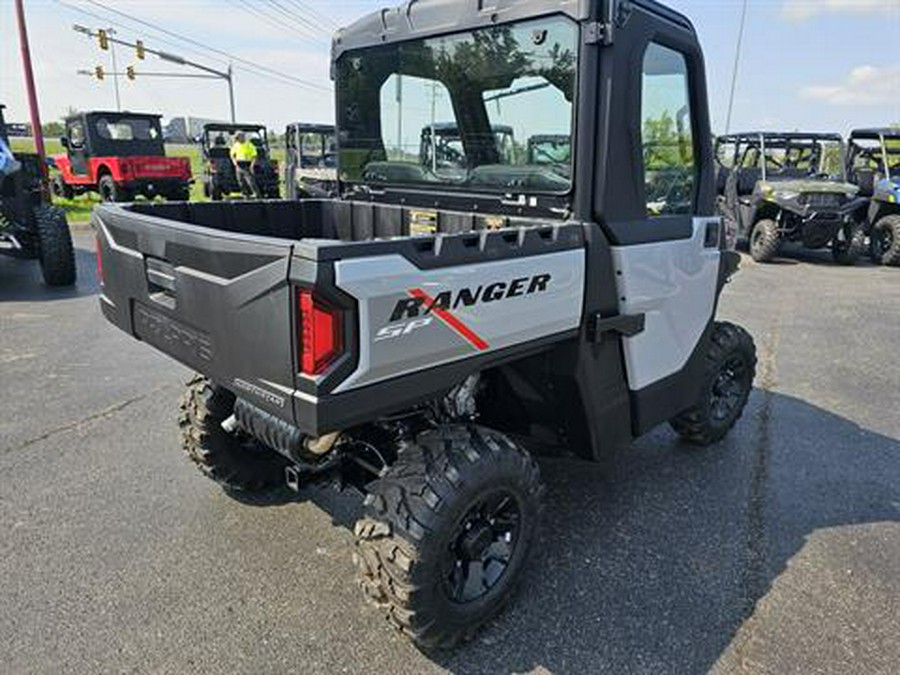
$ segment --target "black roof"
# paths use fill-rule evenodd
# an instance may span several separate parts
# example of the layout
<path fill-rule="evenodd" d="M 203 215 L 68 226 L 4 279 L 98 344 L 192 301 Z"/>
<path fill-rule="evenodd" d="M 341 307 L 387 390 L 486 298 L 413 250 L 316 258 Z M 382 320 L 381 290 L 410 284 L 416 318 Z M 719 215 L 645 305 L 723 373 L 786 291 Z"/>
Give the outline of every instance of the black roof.
<path fill-rule="evenodd" d="M 424 130 L 429 130 L 433 126 L 436 132 L 458 132 L 459 127 L 457 122 L 437 122 L 432 125 L 428 125 L 422 129 Z M 513 128 L 508 125 L 502 125 L 496 124 L 491 127 L 493 132 L 509 133 L 513 133 Z"/>
<path fill-rule="evenodd" d="M 733 133 L 721 136 L 717 139 L 719 143 L 738 142 L 756 140 L 762 137 L 766 140 L 822 140 L 843 142 L 843 138 L 840 134 L 836 133 L 804 132 L 772 132 L 758 131 L 756 132 L 747 132 Z"/>
<path fill-rule="evenodd" d="M 345 51 L 463 31 L 495 25 L 497 14 L 506 23 L 555 14 L 563 14 L 580 21 L 590 18 L 592 10 L 602 7 L 608 0 L 530 0 L 523 2 L 516 0 L 494 0 L 487 2 L 472 0 L 408 0 L 404 5 L 371 13 L 335 33 L 332 48 L 332 57 L 336 61 Z M 634 4 L 655 13 L 693 33 L 693 25 L 685 16 L 654 0 L 629 0 Z"/>
<path fill-rule="evenodd" d="M 210 123 L 203 126 L 204 133 L 212 131 L 223 131 L 227 132 L 236 131 L 253 131 L 266 130 L 266 126 L 259 124 L 242 124 Z"/>
<path fill-rule="evenodd" d="M 858 129 L 851 132 L 850 138 L 862 140 L 880 140 L 881 137 L 892 139 L 900 139 L 900 128 L 895 128 L 886 127 L 880 128 Z"/>
<path fill-rule="evenodd" d="M 287 125 L 287 130 L 295 130 L 301 133 L 320 134 L 334 134 L 336 130 L 334 125 L 313 123 L 296 122 Z"/>
<path fill-rule="evenodd" d="M 96 117 L 98 116 L 116 118 L 150 118 L 161 119 L 162 115 L 155 113 L 148 113 L 125 111 L 85 111 L 70 115 L 65 119 L 76 119 L 84 117 Z"/>

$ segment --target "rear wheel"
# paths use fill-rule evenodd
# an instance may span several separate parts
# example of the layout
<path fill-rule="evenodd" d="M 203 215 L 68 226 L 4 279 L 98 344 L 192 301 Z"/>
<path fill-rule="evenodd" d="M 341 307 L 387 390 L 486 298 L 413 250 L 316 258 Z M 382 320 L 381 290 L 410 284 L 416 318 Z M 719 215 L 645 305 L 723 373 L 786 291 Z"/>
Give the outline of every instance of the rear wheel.
<path fill-rule="evenodd" d="M 754 261 L 762 263 L 771 261 L 777 254 L 780 244 L 780 236 L 778 226 L 775 220 L 768 219 L 764 219 L 757 222 L 754 226 L 750 236 L 750 252 Z"/>
<path fill-rule="evenodd" d="M 179 425 L 182 431 L 182 448 L 202 473 L 229 490 L 251 492 L 267 490 L 284 484 L 287 461 L 273 450 L 238 432 L 230 433 L 222 429 L 222 423 L 232 415 L 236 397 L 224 388 L 214 385 L 202 376 L 196 376 L 189 382 L 180 404 Z"/>
<path fill-rule="evenodd" d="M 756 361 L 756 349 L 752 338 L 743 328 L 726 322 L 715 324 L 704 363 L 703 379 L 699 397 L 693 406 L 671 420 L 670 425 L 685 441 L 693 445 L 706 446 L 721 440 L 736 423 L 741 416 L 748 400 L 755 375 Z"/>
<path fill-rule="evenodd" d="M 101 177 L 98 183 L 98 191 L 103 202 L 126 202 L 131 201 L 132 195 L 128 190 L 116 183 L 112 176 L 107 174 Z"/>
<path fill-rule="evenodd" d="M 74 284 L 76 280 L 76 267 L 73 244 L 65 213 L 61 208 L 48 205 L 42 205 L 35 208 L 34 212 L 39 248 L 39 259 L 43 277 L 46 284 L 50 286 L 69 286 Z"/>
<path fill-rule="evenodd" d="M 900 266 L 900 215 L 889 215 L 878 220 L 872 228 L 871 237 L 871 256 L 875 264 Z"/>
<path fill-rule="evenodd" d="M 836 263 L 849 266 L 854 265 L 865 252 L 866 244 L 866 237 L 864 224 L 853 222 L 844 226 L 838 233 L 832 243 L 832 255 Z"/>
<path fill-rule="evenodd" d="M 382 609 L 391 623 L 423 648 L 449 647 L 471 635 L 500 611 L 513 593 L 537 527 L 543 490 L 538 468 L 530 456 L 501 433 L 473 426 L 453 425 L 426 432 L 402 450 L 396 462 L 383 477 L 370 486 L 363 517 L 355 526 L 358 579 L 368 599 Z"/>

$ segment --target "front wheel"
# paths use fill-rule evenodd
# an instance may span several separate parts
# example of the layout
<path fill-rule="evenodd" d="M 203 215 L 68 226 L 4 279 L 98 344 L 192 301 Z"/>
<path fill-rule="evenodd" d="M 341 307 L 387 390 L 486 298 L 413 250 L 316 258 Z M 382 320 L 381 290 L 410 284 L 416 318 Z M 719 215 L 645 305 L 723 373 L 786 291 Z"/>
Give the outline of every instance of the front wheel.
<path fill-rule="evenodd" d="M 754 226 L 750 236 L 750 252 L 754 261 L 761 263 L 769 262 L 774 259 L 778 252 L 780 244 L 780 235 L 778 226 L 776 220 L 765 219 L 757 222 Z"/>
<path fill-rule="evenodd" d="M 871 239 L 871 256 L 874 263 L 881 265 L 891 265 L 896 266 L 900 265 L 900 215 L 890 215 L 879 219 L 872 228 Z"/>
<path fill-rule="evenodd" d="M 39 249 L 39 259 L 43 277 L 45 282 L 49 286 L 72 286 L 76 280 L 76 267 L 72 237 L 63 208 L 47 205 L 42 205 L 34 209 L 34 213 Z"/>
<path fill-rule="evenodd" d="M 55 175 L 51 182 L 51 190 L 53 195 L 60 199 L 72 200 L 75 196 L 74 189 L 66 183 L 61 175 Z"/>
<path fill-rule="evenodd" d="M 370 487 L 363 518 L 355 526 L 357 577 L 368 599 L 383 610 L 389 621 L 422 648 L 447 648 L 468 637 L 500 611 L 513 592 L 537 528 L 543 490 L 537 466 L 528 454 L 499 432 L 475 426 L 452 425 L 425 432 L 403 449 L 394 465 Z"/>
<path fill-rule="evenodd" d="M 755 345 L 751 336 L 742 328 L 730 323 L 722 322 L 715 324 L 704 363 L 702 381 L 699 396 L 692 406 L 671 420 L 670 424 L 686 443 L 706 447 L 724 438 L 741 416 L 749 398 L 753 383 L 757 361 Z"/>
<path fill-rule="evenodd" d="M 838 233 L 832 243 L 832 253 L 834 261 L 839 264 L 847 266 L 854 265 L 863 256 L 866 246 L 866 239 L 865 228 L 863 224 L 855 222 L 844 225 Z"/>

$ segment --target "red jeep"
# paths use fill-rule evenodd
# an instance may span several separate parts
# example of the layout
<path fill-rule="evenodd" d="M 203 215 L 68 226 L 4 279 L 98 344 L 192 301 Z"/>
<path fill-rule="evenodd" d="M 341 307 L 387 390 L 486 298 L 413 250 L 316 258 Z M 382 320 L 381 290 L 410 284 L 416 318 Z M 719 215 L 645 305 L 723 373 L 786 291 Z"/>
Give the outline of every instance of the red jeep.
<path fill-rule="evenodd" d="M 61 141 L 67 152 L 53 158 L 59 173 L 53 177 L 52 188 L 56 196 L 70 199 L 76 195 L 91 191 L 98 192 L 104 202 L 131 202 L 139 194 L 149 198 L 160 195 L 172 200 L 185 201 L 189 199 L 192 180 L 190 161 L 186 158 L 166 157 L 159 115 L 109 112 L 89 112 L 77 114 L 66 118 L 66 134 Z"/>

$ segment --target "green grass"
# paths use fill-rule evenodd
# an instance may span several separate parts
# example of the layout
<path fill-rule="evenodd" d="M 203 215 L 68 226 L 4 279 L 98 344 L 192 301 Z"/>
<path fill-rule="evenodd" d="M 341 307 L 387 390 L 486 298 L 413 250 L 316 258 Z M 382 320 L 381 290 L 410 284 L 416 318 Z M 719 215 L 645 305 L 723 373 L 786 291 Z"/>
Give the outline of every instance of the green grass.
<path fill-rule="evenodd" d="M 200 177 L 202 173 L 202 163 L 199 146 L 195 145 L 166 145 L 167 156 L 176 157 L 185 157 L 190 160 L 192 172 L 195 181 L 192 187 L 191 201 L 208 201 L 203 192 Z M 99 197 L 95 194 L 91 193 L 70 200 L 54 198 L 54 203 L 65 209 L 69 223 L 83 223 L 89 221 L 92 210 L 99 202 Z M 13 152 L 35 152 L 33 142 L 29 139 L 20 139 L 15 138 L 10 139 Z M 62 154 L 64 150 L 58 139 L 45 139 L 45 148 L 48 155 Z M 272 157 L 279 162 L 279 171 L 283 171 L 285 159 L 285 150 L 281 148 L 272 148 Z"/>

